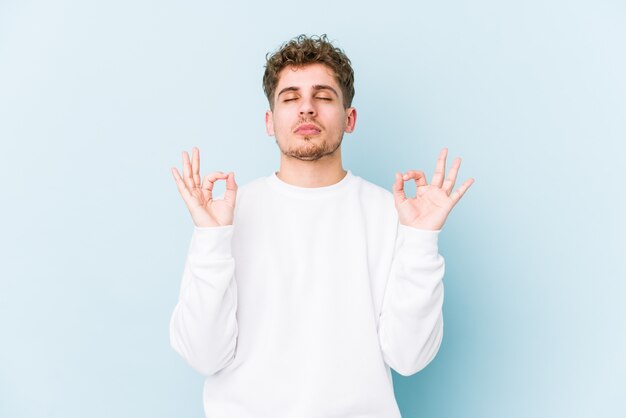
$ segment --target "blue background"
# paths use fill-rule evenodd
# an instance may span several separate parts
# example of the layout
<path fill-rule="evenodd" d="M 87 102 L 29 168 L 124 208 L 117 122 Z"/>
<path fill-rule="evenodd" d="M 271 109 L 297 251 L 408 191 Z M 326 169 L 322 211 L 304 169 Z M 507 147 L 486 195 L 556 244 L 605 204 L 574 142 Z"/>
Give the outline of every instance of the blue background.
<path fill-rule="evenodd" d="M 299 2 L 6 0 L 0 2 L 0 251 L 0 417 L 202 417 L 202 377 L 189 368 L 168 345 L 168 321 L 175 304 L 193 224 L 171 178 L 170 167 L 181 166 L 180 152 L 200 146 L 203 171 L 234 170 L 240 184 L 273 172 L 279 161 L 274 139 L 265 135 L 263 119 L 267 105 L 260 86 L 265 54 L 295 35 L 327 33 L 351 57 L 356 73 L 357 130 L 344 138 L 344 167 L 373 182 L 390 189 L 395 170 L 424 169 L 431 176 L 440 147 L 449 146 L 451 157 L 463 156 L 460 178 L 474 177 L 476 182 L 451 214 L 440 238 L 440 251 L 447 261 L 444 342 L 436 359 L 423 371 L 409 378 L 393 374 L 403 417 L 626 417 L 626 307 L 624 156 L 626 149 L 626 5 L 620 0 L 381 2 L 335 1 Z"/>

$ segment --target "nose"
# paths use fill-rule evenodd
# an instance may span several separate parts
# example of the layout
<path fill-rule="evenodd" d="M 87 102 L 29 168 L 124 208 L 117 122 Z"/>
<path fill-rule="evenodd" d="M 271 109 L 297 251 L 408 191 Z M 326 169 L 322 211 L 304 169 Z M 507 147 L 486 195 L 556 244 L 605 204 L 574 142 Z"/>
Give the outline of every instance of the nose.
<path fill-rule="evenodd" d="M 315 116 L 316 112 L 315 107 L 311 99 L 309 98 L 303 98 L 301 101 L 299 112 L 301 116 Z"/>

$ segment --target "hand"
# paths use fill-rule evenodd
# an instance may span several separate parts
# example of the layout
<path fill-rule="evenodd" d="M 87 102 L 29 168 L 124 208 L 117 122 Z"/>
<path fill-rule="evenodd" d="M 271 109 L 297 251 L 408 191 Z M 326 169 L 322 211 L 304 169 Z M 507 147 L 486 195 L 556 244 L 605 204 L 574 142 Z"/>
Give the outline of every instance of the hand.
<path fill-rule="evenodd" d="M 473 183 L 475 179 L 469 178 L 456 190 L 452 192 L 461 162 L 461 158 L 455 159 L 447 177 L 444 182 L 445 165 L 448 149 L 444 147 L 440 153 L 432 180 L 428 186 L 424 172 L 411 170 L 403 175 L 396 173 L 396 180 L 393 186 L 393 192 L 396 206 L 401 224 L 421 229 L 432 230 L 440 230 L 443 226 L 447 217 L 454 206 Z M 407 198 L 404 189 L 404 181 L 414 179 L 416 184 L 416 196 L 412 198 Z"/>
<path fill-rule="evenodd" d="M 195 225 L 199 227 L 211 227 L 231 225 L 233 221 L 237 187 L 233 172 L 226 174 L 222 172 L 213 172 L 205 177 L 201 186 L 199 173 L 200 161 L 198 148 L 193 147 L 193 162 L 191 163 L 187 152 L 183 151 L 183 169 L 184 177 L 181 177 L 177 169 L 172 167 L 172 172 L 179 191 L 186 204 Z M 214 200 L 211 193 L 216 180 L 226 180 L 226 190 L 224 199 Z"/>

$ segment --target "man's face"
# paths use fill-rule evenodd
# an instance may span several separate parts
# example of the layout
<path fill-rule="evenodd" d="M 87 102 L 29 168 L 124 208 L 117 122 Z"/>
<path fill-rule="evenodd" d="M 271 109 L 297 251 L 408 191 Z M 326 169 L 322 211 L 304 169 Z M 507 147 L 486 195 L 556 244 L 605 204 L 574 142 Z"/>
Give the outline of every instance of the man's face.
<path fill-rule="evenodd" d="M 322 64 L 312 64 L 302 67 L 286 67 L 279 74 L 279 79 L 274 96 L 274 110 L 266 112 L 266 128 L 268 134 L 274 136 L 281 152 L 287 156 L 306 161 L 316 160 L 328 155 L 333 155 L 340 146 L 344 132 L 353 132 L 356 120 L 356 110 L 352 108 L 344 109 L 342 92 L 330 68 Z"/>

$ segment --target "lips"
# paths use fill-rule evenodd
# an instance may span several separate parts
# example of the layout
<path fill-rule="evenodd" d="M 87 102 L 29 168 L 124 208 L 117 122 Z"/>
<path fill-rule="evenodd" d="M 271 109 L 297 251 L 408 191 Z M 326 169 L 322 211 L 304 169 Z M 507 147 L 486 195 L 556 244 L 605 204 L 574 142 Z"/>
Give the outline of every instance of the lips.
<path fill-rule="evenodd" d="M 322 130 L 315 125 L 313 124 L 303 124 L 298 127 L 294 132 L 301 135 L 315 135 L 320 133 L 321 131 Z"/>

